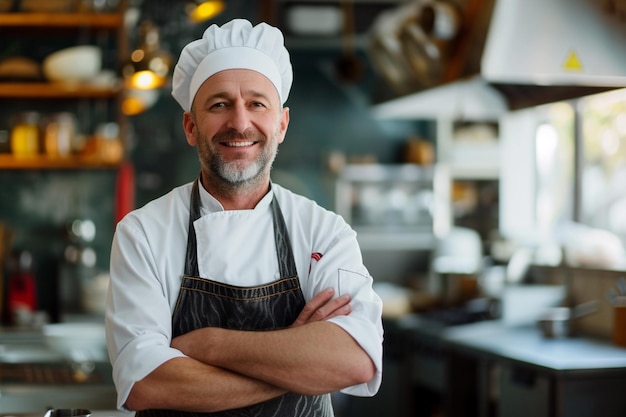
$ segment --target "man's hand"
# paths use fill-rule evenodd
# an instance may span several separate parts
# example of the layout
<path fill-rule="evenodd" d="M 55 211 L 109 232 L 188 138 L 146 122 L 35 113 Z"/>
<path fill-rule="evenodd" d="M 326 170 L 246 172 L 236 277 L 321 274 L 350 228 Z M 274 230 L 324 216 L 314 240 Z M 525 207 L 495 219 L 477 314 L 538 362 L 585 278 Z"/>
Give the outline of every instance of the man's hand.
<path fill-rule="evenodd" d="M 345 294 L 333 299 L 335 292 L 334 288 L 330 287 L 315 296 L 306 304 L 301 312 L 294 322 L 290 327 L 295 327 L 317 321 L 323 321 L 339 315 L 347 315 L 351 312 L 351 308 L 350 304 L 351 298 L 349 294 Z"/>

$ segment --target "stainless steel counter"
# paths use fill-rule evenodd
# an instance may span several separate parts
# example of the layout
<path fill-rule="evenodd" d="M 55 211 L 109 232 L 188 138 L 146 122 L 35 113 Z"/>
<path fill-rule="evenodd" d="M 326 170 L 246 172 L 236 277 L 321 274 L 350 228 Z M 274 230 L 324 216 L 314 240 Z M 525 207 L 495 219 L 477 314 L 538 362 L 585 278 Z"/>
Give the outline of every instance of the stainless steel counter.
<path fill-rule="evenodd" d="M 46 346 L 39 331 L 20 331 L 12 330 L 0 330 L 0 414 L 36 414 L 42 416 L 48 408 L 84 408 L 92 410 L 116 410 L 116 392 L 112 381 L 110 364 L 105 361 L 97 361 L 93 363 L 94 369 L 89 373 L 76 372 L 76 364 L 72 363 L 61 354 L 52 350 Z"/>
<path fill-rule="evenodd" d="M 610 340 L 585 337 L 573 337 L 562 339 L 548 339 L 543 337 L 539 328 L 529 325 L 512 327 L 495 320 L 452 326 L 435 323 L 417 315 L 409 315 L 393 321 L 386 328 L 386 338 L 402 344 L 399 362 L 404 373 L 401 379 L 410 386 L 403 395 L 407 402 L 405 417 L 418 415 L 426 403 L 444 410 L 446 416 L 491 417 L 515 417 L 519 416 L 550 417 L 587 417 L 591 415 L 601 415 L 605 417 L 622 417 L 626 415 L 626 397 L 622 394 L 626 381 L 626 348 L 615 346 Z"/>
<path fill-rule="evenodd" d="M 551 339 L 543 337 L 538 329 L 532 326 L 514 327 L 508 327 L 497 321 L 492 322 L 484 322 L 461 326 L 442 335 L 443 339 L 454 344 L 501 357 L 531 364 L 558 371 L 575 370 L 613 369 L 626 369 L 626 348 L 613 345 L 610 340 L 599 339 L 584 337 L 573 337 L 558 339 Z"/>
<path fill-rule="evenodd" d="M 14 385 L 0 386 L 0 414 L 36 414 L 42 417 L 48 408 L 82 408 L 93 409 L 97 408 L 108 409 L 115 409 L 115 402 L 116 394 L 113 385 L 91 385 L 71 386 L 60 384 L 37 385 L 31 384 L 18 384 Z"/>
<path fill-rule="evenodd" d="M 555 370 L 588 370 L 613 368 L 626 370 L 626 348 L 613 345 L 610 340 L 582 337 L 573 337 L 558 339 L 543 338 L 539 329 L 533 326 L 508 326 L 498 320 L 491 320 L 455 326 L 447 326 L 424 320 L 418 315 L 408 315 L 398 320 L 398 327 L 407 332 L 414 332 L 419 337 L 428 337 L 452 347 L 463 348 L 472 351 L 527 363 Z"/>

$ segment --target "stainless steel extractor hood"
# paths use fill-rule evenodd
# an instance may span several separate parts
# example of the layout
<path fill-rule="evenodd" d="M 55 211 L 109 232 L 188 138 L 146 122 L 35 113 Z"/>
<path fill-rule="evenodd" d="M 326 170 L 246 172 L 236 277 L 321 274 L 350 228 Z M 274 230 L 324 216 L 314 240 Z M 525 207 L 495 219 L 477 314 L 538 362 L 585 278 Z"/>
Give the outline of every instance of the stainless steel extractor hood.
<path fill-rule="evenodd" d="M 376 116 L 389 118 L 450 117 L 465 119 L 492 119 L 508 111 L 541 104 L 570 99 L 626 86 L 626 0 L 413 0 L 380 16 L 372 27 L 369 53 L 373 66 L 386 80 L 395 97 L 375 105 L 372 110 Z"/>

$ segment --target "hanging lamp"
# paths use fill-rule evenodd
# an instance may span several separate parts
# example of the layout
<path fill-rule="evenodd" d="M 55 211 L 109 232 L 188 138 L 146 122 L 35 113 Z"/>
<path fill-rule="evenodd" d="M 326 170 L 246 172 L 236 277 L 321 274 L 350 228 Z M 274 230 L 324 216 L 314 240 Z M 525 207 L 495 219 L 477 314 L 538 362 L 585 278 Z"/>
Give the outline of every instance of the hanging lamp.
<path fill-rule="evenodd" d="M 153 22 L 147 20 L 140 25 L 139 32 L 140 46 L 131 53 L 130 59 L 122 70 L 127 88 L 147 90 L 159 88 L 166 84 L 172 67 L 172 59 L 171 55 L 160 47 L 160 36 L 158 28 Z"/>
<path fill-rule="evenodd" d="M 186 14 L 193 23 L 199 23 L 205 21 L 214 17 L 221 13 L 225 8 L 225 2 L 220 0 L 215 0 L 207 1 L 197 0 L 188 3 L 185 7 Z"/>

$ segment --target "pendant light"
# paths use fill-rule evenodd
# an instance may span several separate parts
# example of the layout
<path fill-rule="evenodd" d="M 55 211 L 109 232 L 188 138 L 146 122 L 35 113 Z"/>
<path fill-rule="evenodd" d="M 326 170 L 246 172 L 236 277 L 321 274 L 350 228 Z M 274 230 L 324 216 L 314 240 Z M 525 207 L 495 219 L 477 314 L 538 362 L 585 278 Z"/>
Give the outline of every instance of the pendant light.
<path fill-rule="evenodd" d="M 153 89 L 147 90 L 143 89 L 127 88 L 121 106 L 122 113 L 128 116 L 136 115 L 144 112 L 154 105 L 159 98 L 160 93 L 158 89 Z"/>
<path fill-rule="evenodd" d="M 167 83 L 172 64 L 172 59 L 171 55 L 160 47 L 160 36 L 158 28 L 155 24 L 148 20 L 143 22 L 140 26 L 139 32 L 140 46 L 131 53 L 130 61 L 123 68 L 123 74 L 127 88 L 131 88 L 143 90 L 148 90 L 162 87 Z"/>
<path fill-rule="evenodd" d="M 185 7 L 186 12 L 190 20 L 194 23 L 199 23 L 215 17 L 223 11 L 225 7 L 225 2 L 220 0 L 215 0 L 207 1 L 197 0 L 188 3 Z"/>

